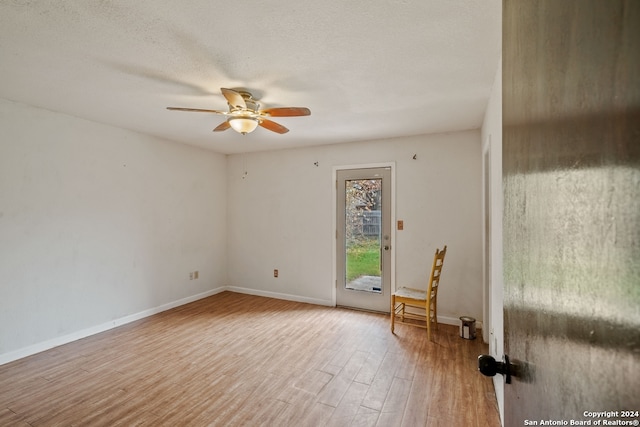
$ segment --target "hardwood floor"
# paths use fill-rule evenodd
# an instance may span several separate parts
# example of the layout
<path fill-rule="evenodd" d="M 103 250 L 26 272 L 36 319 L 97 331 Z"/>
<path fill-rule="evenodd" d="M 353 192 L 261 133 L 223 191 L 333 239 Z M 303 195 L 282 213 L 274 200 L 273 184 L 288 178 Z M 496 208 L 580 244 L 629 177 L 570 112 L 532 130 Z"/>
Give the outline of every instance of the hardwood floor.
<path fill-rule="evenodd" d="M 481 340 L 468 341 L 460 338 L 456 327 L 443 325 L 434 333 L 433 342 L 427 340 L 425 330 L 404 325 L 396 325 L 396 335 L 391 334 L 388 316 L 226 292 L 90 337 L 0 366 L 0 426 L 114 426 L 118 425 L 223 426 L 500 426 L 491 379 L 482 376 L 476 371 L 477 355 L 487 351 Z"/>

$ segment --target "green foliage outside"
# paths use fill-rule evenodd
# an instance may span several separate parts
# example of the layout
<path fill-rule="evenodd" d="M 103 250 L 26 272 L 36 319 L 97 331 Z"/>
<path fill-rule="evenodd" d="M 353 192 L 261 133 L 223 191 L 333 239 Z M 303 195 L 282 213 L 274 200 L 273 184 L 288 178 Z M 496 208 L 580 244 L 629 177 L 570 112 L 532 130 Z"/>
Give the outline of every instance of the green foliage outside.
<path fill-rule="evenodd" d="M 348 283 L 359 277 L 366 275 L 373 276 L 380 276 L 380 245 L 377 239 L 369 239 L 356 243 L 350 244 L 347 248 L 347 265 L 346 282 Z"/>

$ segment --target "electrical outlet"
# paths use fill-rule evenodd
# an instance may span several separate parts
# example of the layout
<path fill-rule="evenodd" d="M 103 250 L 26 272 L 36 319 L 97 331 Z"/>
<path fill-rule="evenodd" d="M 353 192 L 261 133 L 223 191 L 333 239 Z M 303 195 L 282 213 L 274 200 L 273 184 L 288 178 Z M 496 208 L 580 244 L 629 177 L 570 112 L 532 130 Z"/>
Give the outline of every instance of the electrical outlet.
<path fill-rule="evenodd" d="M 199 277 L 199 271 L 195 271 L 193 275 L 194 277 L 194 279 L 198 279 Z"/>
<path fill-rule="evenodd" d="M 279 269 L 274 269 L 274 277 L 277 278 L 279 273 L 278 270 Z"/>
<path fill-rule="evenodd" d="M 398 220 L 397 223 L 397 230 L 403 230 L 404 228 L 404 224 L 403 220 Z"/>

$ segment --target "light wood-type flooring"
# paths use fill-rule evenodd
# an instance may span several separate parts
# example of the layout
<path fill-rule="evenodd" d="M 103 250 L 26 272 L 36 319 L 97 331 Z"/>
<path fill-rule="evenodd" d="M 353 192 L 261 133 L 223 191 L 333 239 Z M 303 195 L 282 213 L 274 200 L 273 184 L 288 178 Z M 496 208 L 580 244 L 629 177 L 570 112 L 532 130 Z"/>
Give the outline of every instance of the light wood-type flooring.
<path fill-rule="evenodd" d="M 466 426 L 491 427 L 500 425 L 492 382 L 477 371 L 477 355 L 488 350 L 480 339 L 471 341 L 460 338 L 457 327 L 442 325 L 429 343 L 425 330 L 404 325 L 396 325 L 396 335 L 391 334 L 388 316 L 377 314 L 224 292 L 124 326 L 0 366 L 0 426 L 337 426 Z"/>

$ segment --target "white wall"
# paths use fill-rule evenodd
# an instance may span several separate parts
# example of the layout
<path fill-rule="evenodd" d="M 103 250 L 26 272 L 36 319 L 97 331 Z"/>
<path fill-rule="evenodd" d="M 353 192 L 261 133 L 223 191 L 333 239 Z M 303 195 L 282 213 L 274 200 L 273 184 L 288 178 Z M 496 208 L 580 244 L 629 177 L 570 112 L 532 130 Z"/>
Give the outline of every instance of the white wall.
<path fill-rule="evenodd" d="M 0 99 L 0 363 L 20 357 L 201 296 L 226 284 L 226 158 L 222 155 Z M 199 270 L 199 280 L 189 280 L 189 271 Z"/>
<path fill-rule="evenodd" d="M 439 299 L 439 317 L 457 324 L 459 315 L 470 315 L 482 320 L 481 132 L 472 131 L 229 156 L 222 155 L 0 99 L 0 355 L 0 364 L 225 289 L 331 305 L 333 288 L 333 170 L 335 166 L 395 162 L 396 219 L 404 219 L 405 229 L 395 235 L 396 284 L 424 287 L 435 247 L 449 246 Z M 189 281 L 189 272 L 199 270 L 201 279 Z M 273 278 L 273 268 L 280 269 L 280 278 Z"/>
<path fill-rule="evenodd" d="M 491 262 L 490 268 L 491 282 L 489 286 L 490 297 L 489 330 L 489 351 L 497 360 L 501 360 L 504 352 L 503 291 L 503 232 L 502 228 L 503 206 L 502 172 L 502 71 L 501 61 L 497 70 L 491 95 L 485 116 L 482 128 L 483 153 L 489 150 L 490 156 L 490 208 L 491 216 L 490 220 Z M 504 381 L 503 376 L 497 374 L 494 378 L 494 384 L 502 421 L 504 419 Z"/>
<path fill-rule="evenodd" d="M 481 140 L 479 131 L 453 133 L 247 154 L 228 156 L 228 260 L 229 284 L 233 290 L 332 305 L 332 254 L 335 232 L 333 228 L 333 187 L 332 174 L 334 166 L 391 162 L 396 162 L 396 218 L 404 221 L 404 231 L 396 231 L 396 284 L 426 288 L 426 282 L 435 249 L 447 243 L 448 249 L 438 302 L 439 317 L 457 320 L 460 315 L 470 315 L 482 320 L 481 173 Z M 279 269 L 279 278 L 272 277 L 275 268 Z"/>

